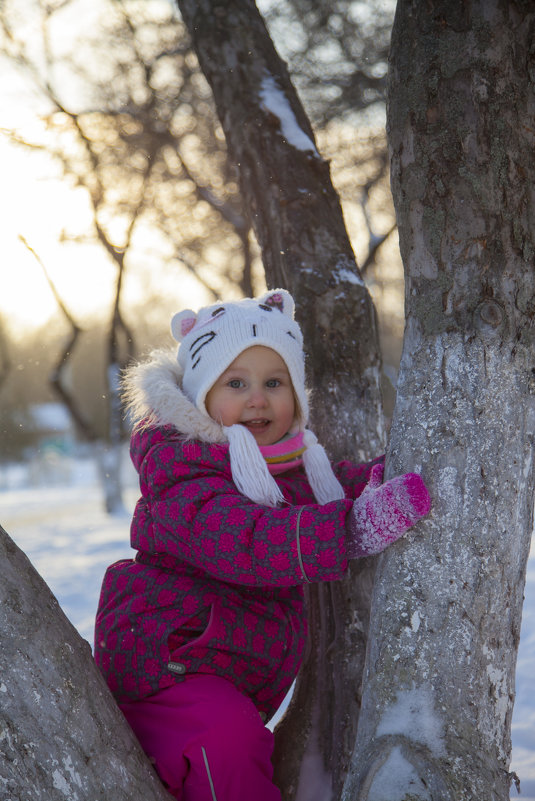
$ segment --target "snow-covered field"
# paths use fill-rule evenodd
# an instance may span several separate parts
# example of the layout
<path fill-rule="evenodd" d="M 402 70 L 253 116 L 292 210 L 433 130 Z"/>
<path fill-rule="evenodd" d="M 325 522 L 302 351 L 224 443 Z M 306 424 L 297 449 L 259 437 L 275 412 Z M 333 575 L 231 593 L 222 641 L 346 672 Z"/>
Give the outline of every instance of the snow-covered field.
<path fill-rule="evenodd" d="M 129 516 L 137 498 L 135 478 L 125 453 L 125 505 L 128 509 L 123 516 L 110 517 L 103 510 L 101 495 L 92 462 L 79 460 L 43 464 L 31 473 L 19 466 L 0 467 L 0 523 L 30 559 L 52 590 L 66 614 L 84 638 L 92 642 L 94 618 L 102 576 L 107 565 L 119 558 L 132 555 L 129 546 Z M 516 700 L 513 721 L 513 759 L 511 767 L 519 776 L 521 783 L 520 801 L 535 801 L 535 547 L 528 565 L 520 648 L 517 669 Z M 513 786 L 510 798 L 519 798 Z"/>

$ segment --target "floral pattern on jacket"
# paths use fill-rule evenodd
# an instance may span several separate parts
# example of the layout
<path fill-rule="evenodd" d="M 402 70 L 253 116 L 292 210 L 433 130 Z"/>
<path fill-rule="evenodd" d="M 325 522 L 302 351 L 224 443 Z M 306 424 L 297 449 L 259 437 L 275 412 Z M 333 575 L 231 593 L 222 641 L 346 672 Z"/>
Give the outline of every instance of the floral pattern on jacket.
<path fill-rule="evenodd" d="M 276 509 L 256 504 L 240 494 L 232 480 L 228 444 L 187 439 L 160 414 L 163 424 L 137 429 L 132 436 L 131 455 L 140 478 L 141 494 L 131 524 L 131 546 L 137 551 L 135 559 L 122 560 L 108 567 L 103 583 L 95 631 L 95 658 L 118 702 L 144 697 L 181 681 L 185 674 L 200 672 L 226 677 L 251 698 L 267 719 L 273 715 L 298 672 L 306 636 L 306 621 L 303 606 L 303 583 L 340 579 L 346 570 L 345 523 L 353 500 L 364 489 L 372 464 L 339 463 L 334 470 L 347 493 L 347 499 L 317 505 L 303 470 L 296 468 L 275 477 L 287 503 Z"/>

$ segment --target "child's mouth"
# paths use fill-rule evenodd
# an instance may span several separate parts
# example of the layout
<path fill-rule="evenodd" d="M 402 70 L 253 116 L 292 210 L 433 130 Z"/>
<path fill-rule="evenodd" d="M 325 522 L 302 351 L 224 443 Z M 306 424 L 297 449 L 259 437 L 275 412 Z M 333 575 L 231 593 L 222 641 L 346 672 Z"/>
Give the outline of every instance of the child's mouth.
<path fill-rule="evenodd" d="M 241 423 L 253 433 L 263 432 L 269 425 L 271 421 L 265 418 L 260 418 L 247 421 Z"/>

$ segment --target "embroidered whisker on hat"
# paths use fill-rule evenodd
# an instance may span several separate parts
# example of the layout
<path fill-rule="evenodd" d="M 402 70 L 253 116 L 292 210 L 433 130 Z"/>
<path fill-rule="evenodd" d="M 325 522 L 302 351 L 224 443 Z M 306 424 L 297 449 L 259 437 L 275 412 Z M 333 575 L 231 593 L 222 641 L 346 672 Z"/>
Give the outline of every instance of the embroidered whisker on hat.
<path fill-rule="evenodd" d="M 208 416 L 205 397 L 216 381 L 243 351 L 254 346 L 264 346 L 276 352 L 284 361 L 289 373 L 296 399 L 296 428 L 293 433 L 304 432 L 298 454 L 288 459 L 279 459 L 278 464 L 288 463 L 288 468 L 302 459 L 312 490 L 319 503 L 344 498 L 344 490 L 333 473 L 327 455 L 312 432 L 305 430 L 309 413 L 308 400 L 306 391 L 302 332 L 294 316 L 294 300 L 285 289 L 276 289 L 260 297 L 214 304 L 201 309 L 196 313 L 188 309 L 178 313 L 172 319 L 171 327 L 174 338 L 179 342 L 178 361 L 183 370 L 182 389 L 185 394 L 200 411 Z M 269 466 L 253 435 L 240 423 L 223 428 L 229 443 L 232 474 L 237 487 L 242 493 L 256 502 L 275 507 L 284 499 L 272 475 L 281 471 Z"/>

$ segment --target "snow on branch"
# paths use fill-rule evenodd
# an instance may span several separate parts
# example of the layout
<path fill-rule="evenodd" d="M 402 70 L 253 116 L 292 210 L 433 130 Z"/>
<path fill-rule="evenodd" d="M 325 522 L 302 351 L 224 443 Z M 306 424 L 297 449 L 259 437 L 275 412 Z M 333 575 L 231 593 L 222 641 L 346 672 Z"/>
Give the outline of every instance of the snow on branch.
<path fill-rule="evenodd" d="M 295 148 L 307 152 L 311 152 L 315 157 L 321 158 L 312 140 L 300 127 L 289 103 L 285 95 L 272 76 L 265 76 L 262 81 L 260 92 L 260 97 L 263 108 L 278 118 L 280 122 L 281 133 L 289 144 Z"/>

